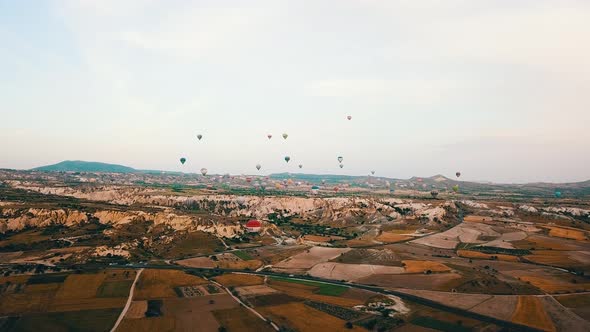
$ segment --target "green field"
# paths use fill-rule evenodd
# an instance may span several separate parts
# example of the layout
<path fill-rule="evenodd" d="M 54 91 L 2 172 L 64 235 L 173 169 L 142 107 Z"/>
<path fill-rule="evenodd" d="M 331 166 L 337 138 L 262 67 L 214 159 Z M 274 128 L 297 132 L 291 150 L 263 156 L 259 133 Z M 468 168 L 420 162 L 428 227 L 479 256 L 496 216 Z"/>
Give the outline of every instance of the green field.
<path fill-rule="evenodd" d="M 252 260 L 253 258 L 247 253 L 243 251 L 233 251 L 232 253 L 236 256 L 245 261 Z"/>
<path fill-rule="evenodd" d="M 129 280 L 125 280 L 127 281 L 122 281 L 104 282 L 99 288 L 97 292 L 97 297 L 107 298 L 116 297 L 114 298 L 121 297 L 128 297 L 130 288 L 134 281 Z"/>
<path fill-rule="evenodd" d="M 336 285 L 327 284 L 319 282 L 310 281 L 304 280 L 299 280 L 287 278 L 277 277 L 271 277 L 272 280 L 301 284 L 319 288 L 315 293 L 321 295 L 335 296 L 339 296 L 348 290 L 348 287 Z"/>

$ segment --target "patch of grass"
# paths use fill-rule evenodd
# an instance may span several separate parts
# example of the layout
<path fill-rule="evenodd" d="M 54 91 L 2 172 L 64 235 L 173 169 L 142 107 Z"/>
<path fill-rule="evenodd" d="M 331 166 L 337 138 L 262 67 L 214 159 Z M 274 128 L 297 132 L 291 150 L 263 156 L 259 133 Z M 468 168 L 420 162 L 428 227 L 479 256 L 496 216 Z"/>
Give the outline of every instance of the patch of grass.
<path fill-rule="evenodd" d="M 458 324 L 443 321 L 430 317 L 422 316 L 414 319 L 410 322 L 413 324 L 428 328 L 448 332 L 467 332 L 472 331 L 472 329 Z"/>
<path fill-rule="evenodd" d="M 348 287 L 338 285 L 334 285 L 317 282 L 311 281 L 294 279 L 278 277 L 271 277 L 272 280 L 301 284 L 313 287 L 317 287 L 319 289 L 315 293 L 320 295 L 335 296 L 339 296 L 348 290 Z"/>
<path fill-rule="evenodd" d="M 129 293 L 130 288 L 134 281 L 114 281 L 112 282 L 104 282 L 99 288 L 97 292 L 97 297 L 107 297 L 107 298 L 111 297 L 116 298 L 123 297 L 127 297 Z"/>
<path fill-rule="evenodd" d="M 239 258 L 245 261 L 251 260 L 254 258 L 247 253 L 243 251 L 233 251 L 232 253 Z"/>

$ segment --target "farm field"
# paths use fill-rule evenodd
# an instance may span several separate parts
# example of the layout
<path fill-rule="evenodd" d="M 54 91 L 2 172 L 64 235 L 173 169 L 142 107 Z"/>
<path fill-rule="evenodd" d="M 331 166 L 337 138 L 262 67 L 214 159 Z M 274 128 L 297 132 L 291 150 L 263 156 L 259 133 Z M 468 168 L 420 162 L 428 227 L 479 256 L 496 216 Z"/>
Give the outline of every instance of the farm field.
<path fill-rule="evenodd" d="M 264 322 L 249 311 L 241 307 L 236 308 L 220 310 L 215 310 L 212 312 L 219 325 L 227 329 L 227 331 L 246 332 L 252 331 L 263 332 L 273 332 L 274 330 L 268 323 Z"/>
<path fill-rule="evenodd" d="M 548 293 L 553 294 L 565 293 L 574 292 L 581 292 L 590 291 L 590 283 L 583 280 L 579 282 L 577 281 L 578 279 L 574 277 L 568 280 L 563 278 L 549 277 L 541 277 L 530 275 L 526 276 L 521 276 L 520 279 L 533 285 L 539 288 Z M 575 280 L 577 282 L 571 282 Z"/>
<path fill-rule="evenodd" d="M 449 272 L 452 270 L 444 264 L 438 262 L 430 261 L 405 260 L 404 260 L 402 262 L 406 273 L 424 273 L 429 271 L 432 272 Z"/>
<path fill-rule="evenodd" d="M 555 237 L 563 238 L 568 239 L 572 239 L 578 241 L 587 241 L 588 239 L 587 233 L 581 230 L 568 228 L 548 226 L 544 227 L 549 229 L 549 235 Z"/>
<path fill-rule="evenodd" d="M 440 273 L 428 275 L 423 274 L 401 275 L 374 275 L 357 280 L 358 283 L 373 285 L 376 285 L 387 288 L 397 288 L 401 287 L 411 289 L 421 289 L 443 291 L 450 291 L 459 283 L 462 278 L 461 274 L 453 273 Z"/>
<path fill-rule="evenodd" d="M 402 265 L 400 255 L 398 252 L 390 249 L 353 249 L 343 254 L 330 261 L 347 264 L 368 264 L 373 265 L 396 266 L 401 267 Z"/>
<path fill-rule="evenodd" d="M 318 294 L 319 286 L 316 284 L 307 284 L 290 282 L 270 279 L 268 285 L 272 288 L 293 297 L 327 303 L 347 307 L 364 304 L 365 301 L 358 299 L 341 296 L 335 296 Z M 340 288 L 325 288 L 327 293 L 338 294 L 343 294 L 347 290 Z"/>
<path fill-rule="evenodd" d="M 199 268 L 210 268 L 239 269 L 247 269 L 254 270 L 262 266 L 262 262 L 260 260 L 252 259 L 250 255 L 242 251 L 236 251 L 236 252 L 214 255 L 207 257 L 199 257 L 186 259 L 177 261 L 177 263 L 183 266 Z"/>
<path fill-rule="evenodd" d="M 460 257 L 476 259 L 484 259 L 488 260 L 497 259 L 503 261 L 516 262 L 520 262 L 518 256 L 507 255 L 503 254 L 495 254 L 497 255 L 483 253 L 478 251 L 468 250 L 457 250 L 457 253 Z"/>
<path fill-rule="evenodd" d="M 555 331 L 555 328 L 544 307 L 540 299 L 533 296 L 519 296 L 515 311 L 512 317 L 513 322 L 533 327 L 546 331 Z"/>
<path fill-rule="evenodd" d="M 214 280 L 227 287 L 251 286 L 256 285 L 260 285 L 264 283 L 264 278 L 260 276 L 251 275 L 245 274 L 241 274 L 227 273 L 222 275 L 214 277 Z"/>
<path fill-rule="evenodd" d="M 400 267 L 375 265 L 359 264 L 346 264 L 329 262 L 327 263 L 321 263 L 316 265 L 308 271 L 308 274 L 315 277 L 337 280 L 345 280 L 349 281 L 358 279 L 375 274 L 400 274 L 405 272 L 404 268 Z"/>
<path fill-rule="evenodd" d="M 568 294 L 570 295 L 555 296 L 555 299 L 562 305 L 572 310 L 576 314 L 587 321 L 590 321 L 590 294 Z"/>
<path fill-rule="evenodd" d="M 331 260 L 350 250 L 349 248 L 335 248 L 313 247 L 306 251 L 298 254 L 281 262 L 273 267 L 279 270 L 293 271 L 311 269 L 314 265 Z"/>
<path fill-rule="evenodd" d="M 405 241 L 409 240 L 413 238 L 413 236 L 406 235 L 400 234 L 396 234 L 392 232 L 383 232 L 383 233 L 379 235 L 376 239 L 378 241 L 386 243 L 393 243 Z"/>
<path fill-rule="evenodd" d="M 207 282 L 203 279 L 199 277 L 187 274 L 181 271 L 173 270 L 163 270 L 147 269 L 142 274 L 137 282 L 134 297 L 135 300 L 162 298 L 172 298 L 177 296 L 174 290 L 174 287 L 181 286 L 189 286 L 206 284 Z"/>
<path fill-rule="evenodd" d="M 271 277 L 271 280 L 280 282 L 284 282 L 304 285 L 312 287 L 318 290 L 314 293 L 321 295 L 336 296 L 340 296 L 350 288 L 342 286 L 328 284 L 317 282 L 304 280 L 290 279 L 275 277 Z"/>
<path fill-rule="evenodd" d="M 104 309 L 100 310 L 90 310 L 63 312 L 35 314 L 19 317 L 9 331 L 36 332 L 40 331 L 40 327 L 45 331 L 67 332 L 70 331 L 97 331 L 95 332 L 107 331 L 111 328 L 119 315 L 121 309 Z"/>
<path fill-rule="evenodd" d="M 344 326 L 346 322 L 343 320 L 309 307 L 302 303 L 290 303 L 280 305 L 263 307 L 258 310 L 268 316 L 280 326 L 288 326 L 302 332 L 329 331 L 341 331 L 345 330 Z M 349 331 L 366 331 L 365 329 L 355 326 Z"/>

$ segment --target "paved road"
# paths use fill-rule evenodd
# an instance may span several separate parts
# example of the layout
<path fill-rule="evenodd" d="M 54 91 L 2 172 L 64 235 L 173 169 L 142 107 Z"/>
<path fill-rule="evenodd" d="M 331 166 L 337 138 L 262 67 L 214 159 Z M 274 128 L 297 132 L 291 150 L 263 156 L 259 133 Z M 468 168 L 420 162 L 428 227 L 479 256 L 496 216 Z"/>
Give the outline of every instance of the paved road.
<path fill-rule="evenodd" d="M 111 330 L 111 332 L 115 332 L 121 322 L 125 316 L 131 304 L 133 298 L 135 286 L 140 276 L 144 269 L 140 268 L 137 273 L 134 281 L 132 285 L 131 286 L 129 296 L 126 304 L 115 324 Z"/>

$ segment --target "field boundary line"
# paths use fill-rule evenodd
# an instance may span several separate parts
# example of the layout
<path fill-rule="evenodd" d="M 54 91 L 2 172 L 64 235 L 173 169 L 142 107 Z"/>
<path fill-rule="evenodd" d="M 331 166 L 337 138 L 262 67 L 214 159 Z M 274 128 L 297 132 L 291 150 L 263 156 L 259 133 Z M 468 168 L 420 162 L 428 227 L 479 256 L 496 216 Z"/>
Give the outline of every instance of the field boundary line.
<path fill-rule="evenodd" d="M 140 276 L 144 269 L 142 268 L 140 269 L 139 269 L 137 273 L 134 281 L 131 286 L 129 296 L 127 300 L 126 304 L 110 332 L 115 332 L 118 327 L 124 318 L 131 304 L 133 297 L 135 286 Z"/>

